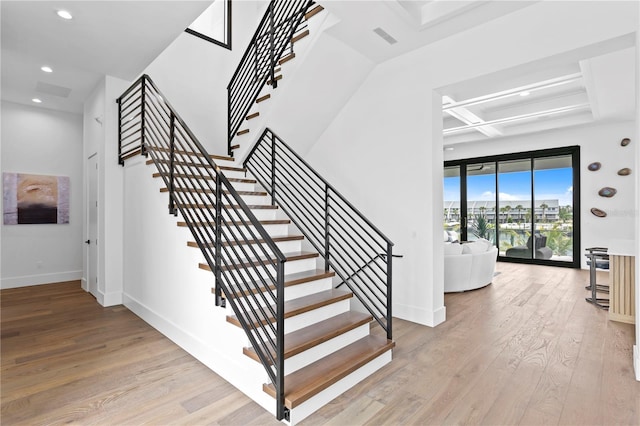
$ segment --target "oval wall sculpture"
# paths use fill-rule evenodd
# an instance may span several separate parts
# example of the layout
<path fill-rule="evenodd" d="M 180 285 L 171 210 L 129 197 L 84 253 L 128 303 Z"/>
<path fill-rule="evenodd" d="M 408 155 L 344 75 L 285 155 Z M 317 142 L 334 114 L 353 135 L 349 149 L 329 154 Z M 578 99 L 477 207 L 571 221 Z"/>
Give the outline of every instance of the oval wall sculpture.
<path fill-rule="evenodd" d="M 623 168 L 618 171 L 617 174 L 621 176 L 626 176 L 630 175 L 632 171 L 631 170 L 630 168 Z"/>
<path fill-rule="evenodd" d="M 588 165 L 588 170 L 592 171 L 596 171 L 600 169 L 601 167 L 601 163 L 599 162 L 595 162 Z"/>
<path fill-rule="evenodd" d="M 602 167 L 602 163 L 601 165 L 600 162 L 596 161 L 595 163 L 592 163 L 587 166 L 587 168 L 593 172 L 597 171 L 595 170 L 600 170 L 600 167 Z"/>
<path fill-rule="evenodd" d="M 629 138 L 625 138 L 621 140 L 620 144 L 624 147 L 630 144 L 631 140 Z"/>
<path fill-rule="evenodd" d="M 597 208 L 591 208 L 591 213 L 596 216 L 599 217 L 603 218 L 607 216 L 606 212 Z"/>
<path fill-rule="evenodd" d="M 615 194 L 616 196 L 617 191 L 615 188 L 609 187 L 604 187 L 597 193 L 602 197 L 610 198 L 613 197 Z"/>

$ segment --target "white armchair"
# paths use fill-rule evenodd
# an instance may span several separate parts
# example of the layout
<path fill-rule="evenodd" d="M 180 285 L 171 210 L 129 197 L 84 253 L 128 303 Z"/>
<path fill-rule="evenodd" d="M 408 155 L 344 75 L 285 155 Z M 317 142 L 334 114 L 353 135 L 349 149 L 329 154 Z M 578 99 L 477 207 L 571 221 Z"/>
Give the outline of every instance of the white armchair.
<path fill-rule="evenodd" d="M 458 292 L 476 289 L 487 285 L 491 283 L 493 279 L 498 251 L 497 248 L 486 241 L 477 241 L 472 243 L 460 244 L 445 244 L 444 263 L 444 292 Z"/>

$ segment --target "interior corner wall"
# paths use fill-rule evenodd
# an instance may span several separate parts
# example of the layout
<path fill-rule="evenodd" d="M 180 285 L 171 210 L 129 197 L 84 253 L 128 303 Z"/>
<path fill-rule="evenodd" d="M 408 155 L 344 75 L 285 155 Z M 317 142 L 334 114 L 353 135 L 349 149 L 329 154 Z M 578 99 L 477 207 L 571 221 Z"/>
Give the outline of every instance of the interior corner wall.
<path fill-rule="evenodd" d="M 255 31 L 269 2 L 253 0 L 251 1 L 233 1 L 232 6 L 232 51 L 187 33 L 183 33 L 154 60 L 144 71 L 153 80 L 172 106 L 193 132 L 203 146 L 212 154 L 227 155 L 227 86 Z"/>
<path fill-rule="evenodd" d="M 98 253 L 98 293 L 96 297 L 99 303 L 104 306 L 122 304 L 123 282 L 123 269 L 124 177 L 123 167 L 118 164 L 118 111 L 116 100 L 132 82 L 105 75 L 96 86 L 84 103 L 84 152 L 81 162 L 86 177 L 88 172 L 86 166 L 88 158 L 94 155 L 98 156 L 98 233 L 97 237 Z M 83 274 L 85 282 L 87 278 L 88 246 L 84 250 Z M 88 239 L 88 218 L 84 207 L 84 223 L 83 230 L 84 240 Z M 85 185 L 84 192 L 88 191 Z"/>
<path fill-rule="evenodd" d="M 443 179 L 442 134 L 436 131 L 442 120 L 441 107 L 435 108 L 438 88 L 632 33 L 638 29 L 636 2 L 538 2 L 522 9 L 378 65 L 310 150 L 307 160 L 322 173 L 396 244 L 395 252 L 406 256 L 394 261 L 393 316 L 432 326 L 444 321 L 443 283 L 442 276 L 443 253 L 438 247 L 441 237 L 436 231 L 440 225 L 443 205 L 442 192 L 438 188 Z"/>
<path fill-rule="evenodd" d="M 617 171 L 625 166 L 634 169 L 634 160 L 638 155 L 637 143 L 624 147 L 620 146 L 620 141 L 626 137 L 634 137 L 636 130 L 634 121 L 610 123 L 597 123 L 519 136 L 501 138 L 479 144 L 466 144 L 454 145 L 455 149 L 446 153 L 446 160 L 469 158 L 567 146 L 580 146 L 581 206 L 580 214 L 581 222 L 581 241 L 580 254 L 588 247 L 608 247 L 613 239 L 633 239 L 635 234 L 636 201 L 638 197 L 638 188 L 632 176 L 618 176 Z M 600 197 L 597 192 L 606 185 L 617 189 L 617 194 L 611 198 Z M 590 211 L 591 207 L 596 207 L 608 213 L 605 218 L 596 217 Z M 596 172 L 588 171 L 587 166 L 595 161 L 602 162 L 602 168 Z M 581 267 L 587 269 L 586 258 L 581 257 Z"/>
<path fill-rule="evenodd" d="M 1 171 L 43 175 L 66 176 L 70 177 L 70 201 L 69 224 L 39 224 L 1 225 L 1 240 L 2 250 L 1 269 L 2 273 L 0 288 L 9 288 L 82 279 L 83 193 L 82 152 L 82 115 L 67 113 L 3 101 L 1 105 L 2 125 L 1 133 L 2 155 Z"/>

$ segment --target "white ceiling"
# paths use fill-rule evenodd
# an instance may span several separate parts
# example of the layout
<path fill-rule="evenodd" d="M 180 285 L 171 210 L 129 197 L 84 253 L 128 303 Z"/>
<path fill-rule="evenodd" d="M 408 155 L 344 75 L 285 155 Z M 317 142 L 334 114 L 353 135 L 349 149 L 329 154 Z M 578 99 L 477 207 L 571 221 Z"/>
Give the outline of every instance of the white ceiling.
<path fill-rule="evenodd" d="M 2 74 L 1 91 L 3 100 L 32 105 L 31 99 L 35 97 L 42 99 L 41 107 L 70 112 L 81 113 L 83 109 L 83 101 L 104 75 L 109 75 L 126 80 L 133 80 L 192 22 L 210 5 L 213 1 L 47 1 L 1 1 L 1 50 Z M 74 18 L 67 22 L 56 15 L 56 11 L 61 9 L 71 12 Z M 44 64 L 53 68 L 54 73 L 44 73 L 40 69 Z M 59 95 L 66 89 L 71 89 L 67 97 Z"/>
<path fill-rule="evenodd" d="M 444 141 L 445 145 L 487 140 L 498 137 L 505 137 L 603 121 L 633 120 L 635 116 L 635 51 L 633 34 L 529 64 L 442 88 Z M 522 96 L 522 92 L 528 92 L 528 96 Z"/>
<path fill-rule="evenodd" d="M 31 98 L 38 97 L 43 100 L 41 107 L 81 113 L 84 99 L 105 74 L 128 80 L 134 80 L 149 63 L 213 2 L 211 1 L 53 1 L 2 1 L 2 99 L 32 105 Z M 451 110 L 453 114 L 444 113 L 445 145 L 477 141 L 587 123 L 599 120 L 631 120 L 635 111 L 633 37 L 629 36 L 601 43 L 558 56 L 443 88 L 440 92 L 452 101 L 461 102 L 533 85 L 530 96 L 512 95 Z M 537 1 L 350 0 L 332 1 L 323 0 L 321 4 L 339 19 L 339 23 L 328 29 L 328 33 L 378 63 L 531 5 Z M 70 10 L 75 18 L 64 22 L 54 12 L 60 9 Z M 553 81 L 568 77 L 570 81 L 550 87 L 536 87 L 537 83 Z M 378 27 L 398 42 L 391 45 L 374 31 Z M 71 89 L 67 98 L 46 92 L 63 88 Z M 43 65 L 51 66 L 55 73 L 47 74 L 39 69 Z M 470 128 L 451 131 L 462 126 Z"/>

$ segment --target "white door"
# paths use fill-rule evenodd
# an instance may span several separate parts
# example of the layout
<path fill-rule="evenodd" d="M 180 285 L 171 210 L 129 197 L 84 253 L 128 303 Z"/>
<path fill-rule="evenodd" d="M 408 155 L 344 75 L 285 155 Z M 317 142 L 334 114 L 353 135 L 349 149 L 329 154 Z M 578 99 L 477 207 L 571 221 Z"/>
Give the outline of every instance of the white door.
<path fill-rule="evenodd" d="M 88 175 L 88 240 L 86 241 L 88 252 L 88 288 L 90 293 L 97 298 L 98 292 L 98 285 L 97 281 L 98 277 L 98 249 L 97 245 L 98 221 L 98 156 L 95 154 L 88 159 L 87 171 Z"/>

